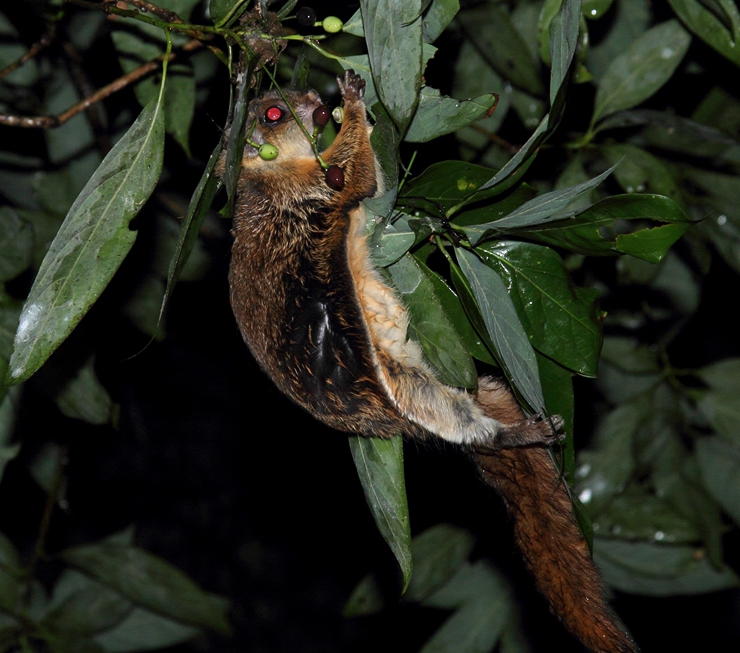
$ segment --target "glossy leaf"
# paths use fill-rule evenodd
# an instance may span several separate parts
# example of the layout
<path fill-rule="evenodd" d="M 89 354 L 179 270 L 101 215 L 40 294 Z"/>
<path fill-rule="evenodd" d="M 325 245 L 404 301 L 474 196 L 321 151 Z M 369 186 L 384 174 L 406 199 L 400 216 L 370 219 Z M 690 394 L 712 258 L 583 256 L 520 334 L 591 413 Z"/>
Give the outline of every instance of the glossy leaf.
<path fill-rule="evenodd" d="M 596 96 L 592 124 L 612 113 L 633 107 L 649 98 L 667 82 L 684 56 L 691 40 L 690 35 L 683 29 L 678 21 L 671 20 L 654 27 L 642 35 L 612 61 L 599 85 Z"/>
<path fill-rule="evenodd" d="M 389 0 L 372 1 L 368 0 L 361 0 L 360 4 L 367 47 L 376 89 L 381 100 L 402 133 L 412 119 L 418 101 L 417 94 L 421 86 L 422 68 L 422 22 L 419 18 L 421 11 L 421 0 L 412 0 L 400 4 Z"/>
<path fill-rule="evenodd" d="M 637 430 L 648 417 L 651 408 L 649 398 L 644 394 L 636 399 L 618 406 L 601 423 L 597 432 L 596 444 L 591 449 L 582 452 L 579 458 L 579 466 L 576 472 L 576 494 L 596 522 L 613 497 L 621 491 L 628 481 L 635 468 L 633 449 L 634 436 Z"/>
<path fill-rule="evenodd" d="M 76 200 L 50 247 L 24 306 L 15 340 L 15 349 L 10 362 L 8 382 L 13 383 L 23 381 L 34 373 L 76 326 L 107 285 L 130 249 L 136 237 L 129 224 L 153 191 L 161 172 L 164 134 L 163 92 L 157 101 L 149 104 L 124 136 L 109 153 Z"/>
<path fill-rule="evenodd" d="M 441 136 L 455 131 L 483 118 L 489 117 L 495 109 L 498 99 L 496 95 L 492 93 L 468 100 L 459 100 L 441 95 L 437 90 L 426 87 L 421 90 L 419 105 L 407 132 L 403 140 L 409 142 L 427 142 Z"/>
<path fill-rule="evenodd" d="M 584 195 L 600 184 L 615 169 L 613 167 L 594 178 L 572 187 L 549 192 L 529 200 L 509 214 L 494 222 L 486 223 L 463 228 L 470 241 L 474 245 L 493 233 L 524 227 L 530 227 L 561 219 L 574 211 L 570 207 L 571 202 Z"/>
<path fill-rule="evenodd" d="M 617 195 L 602 200 L 575 217 L 522 230 L 522 234 L 546 244 L 562 247 L 587 255 L 605 255 L 625 250 L 653 262 L 662 258 L 670 247 L 691 225 L 683 212 L 675 202 L 666 197 L 651 195 Z M 618 234 L 614 228 L 617 221 L 634 219 L 651 220 L 675 224 L 675 230 L 667 234 L 663 231 L 657 231 L 654 237 L 649 235 L 659 227 L 645 229 L 642 241 L 625 240 L 625 234 Z"/>
<path fill-rule="evenodd" d="M 402 575 L 404 592 L 411 578 L 412 562 L 410 526 L 403 465 L 403 440 L 399 437 L 384 439 L 354 436 L 349 438 L 350 449 L 354 460 L 367 502 L 379 531 L 391 549 L 398 562 Z"/>
<path fill-rule="evenodd" d="M 499 359 L 505 367 L 511 380 L 535 413 L 545 409 L 534 350 L 522 326 L 510 297 L 500 276 L 484 263 L 474 254 L 461 248 L 456 250 L 458 262 L 463 273 L 469 283 L 478 305 L 486 328 L 496 349 Z"/>
<path fill-rule="evenodd" d="M 697 0 L 668 0 L 670 5 L 682 21 L 690 30 L 727 59 L 740 66 L 740 53 L 737 46 L 740 35 L 740 13 L 733 1 L 720 0 L 722 11 L 727 13 L 728 22 L 733 25 L 735 29 L 728 29 L 727 24 Z"/>
<path fill-rule="evenodd" d="M 595 548 L 595 559 L 607 583 L 614 588 L 630 593 L 651 596 L 689 595 L 705 593 L 738 586 L 740 582 L 737 575 L 728 567 L 716 571 L 701 550 L 690 546 L 674 546 L 657 543 L 632 542 L 599 538 Z"/>
<path fill-rule="evenodd" d="M 512 241 L 501 241 L 480 247 L 477 251 L 482 260 L 490 267 L 495 270 L 504 282 L 524 328 L 533 346 L 541 352 L 567 368 L 582 375 L 595 376 L 601 347 L 601 334 L 597 301 L 599 293 L 592 289 L 581 289 L 573 287 L 560 257 L 553 250 L 532 244 Z"/>
<path fill-rule="evenodd" d="M 102 542 L 67 549 L 58 554 L 64 561 L 117 592 L 137 605 L 192 625 L 210 627 L 226 634 L 230 629 L 226 615 L 226 608 L 220 600 L 204 591 L 182 572 L 163 560 L 141 549 L 127 545 Z"/>
<path fill-rule="evenodd" d="M 485 167 L 460 161 L 446 161 L 429 166 L 423 173 L 406 184 L 402 190 L 399 201 L 411 211 L 422 210 L 430 215 L 439 217 L 452 215 L 457 208 L 461 208 L 465 203 L 473 200 L 478 203 L 499 195 L 507 189 L 505 184 L 486 191 L 479 191 L 480 185 L 490 178 L 491 169 Z M 516 192 L 521 192 L 519 187 Z"/>
<path fill-rule="evenodd" d="M 408 215 L 396 212 L 377 238 L 374 236 L 370 243 L 371 255 L 375 264 L 380 267 L 385 267 L 394 263 L 404 255 L 417 241 L 416 231 L 410 226 L 410 219 Z"/>
<path fill-rule="evenodd" d="M 431 282 L 447 316 L 453 324 L 470 354 L 475 358 L 492 365 L 496 364 L 479 334 L 474 329 L 466 315 L 460 299 L 456 294 L 438 274 L 425 266 L 422 262 L 417 259 L 417 263 L 424 270 L 427 277 Z"/>
<path fill-rule="evenodd" d="M 648 29 L 652 19 L 651 6 L 641 0 L 620 0 L 612 4 L 609 15 L 610 26 L 603 39 L 590 43 L 586 55 L 587 68 L 592 71 L 597 81 L 601 80 L 605 72 L 616 57 L 624 52 L 629 46 L 633 42 Z M 583 0 L 584 14 L 588 17 L 586 7 L 590 4 L 590 0 Z"/>
<path fill-rule="evenodd" d="M 415 340 L 421 344 L 424 354 L 437 372 L 440 380 L 449 385 L 474 389 L 477 385 L 477 374 L 471 357 L 437 297 L 432 283 L 424 269 L 408 254 L 387 269 L 403 304 L 408 308 L 410 319 L 408 338 Z"/>

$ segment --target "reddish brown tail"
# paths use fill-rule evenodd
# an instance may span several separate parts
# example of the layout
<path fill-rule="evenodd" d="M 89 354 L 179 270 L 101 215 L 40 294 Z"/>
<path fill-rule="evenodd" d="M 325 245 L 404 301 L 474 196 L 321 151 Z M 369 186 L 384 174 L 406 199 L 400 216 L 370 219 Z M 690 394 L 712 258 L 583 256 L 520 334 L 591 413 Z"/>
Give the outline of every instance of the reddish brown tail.
<path fill-rule="evenodd" d="M 612 611 L 605 599 L 602 582 L 573 516 L 571 502 L 546 449 L 540 445 L 499 450 L 495 452 L 474 452 L 472 456 L 484 481 L 501 494 L 514 521 L 515 537 L 540 591 L 549 602 L 553 611 L 568 629 L 590 649 L 600 653 L 631 653 L 639 649 Z M 480 392 L 479 403 L 490 413 L 499 413 L 486 400 L 485 392 Z"/>

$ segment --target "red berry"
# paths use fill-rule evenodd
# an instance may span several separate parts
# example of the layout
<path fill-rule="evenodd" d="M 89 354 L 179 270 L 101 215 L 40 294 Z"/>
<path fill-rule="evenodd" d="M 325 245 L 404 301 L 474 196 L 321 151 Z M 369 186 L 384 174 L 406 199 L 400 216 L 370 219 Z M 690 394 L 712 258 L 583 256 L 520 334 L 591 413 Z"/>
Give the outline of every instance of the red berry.
<path fill-rule="evenodd" d="M 330 165 L 325 172 L 325 179 L 327 184 L 331 187 L 337 190 L 341 190 L 344 185 L 344 172 L 338 165 Z"/>
<path fill-rule="evenodd" d="M 320 105 L 314 110 L 313 115 L 313 124 L 319 127 L 322 128 L 328 123 L 331 114 L 327 107 L 323 105 Z"/>

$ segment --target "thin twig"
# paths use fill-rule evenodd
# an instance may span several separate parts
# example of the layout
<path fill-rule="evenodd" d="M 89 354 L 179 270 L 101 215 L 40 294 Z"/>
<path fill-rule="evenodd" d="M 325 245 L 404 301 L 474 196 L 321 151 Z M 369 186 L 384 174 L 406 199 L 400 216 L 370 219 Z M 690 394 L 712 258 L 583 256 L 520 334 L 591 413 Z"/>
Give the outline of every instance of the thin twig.
<path fill-rule="evenodd" d="M 56 116 L 48 116 L 26 117 L 0 114 L 0 124 L 15 127 L 48 129 L 60 126 L 79 113 L 116 92 L 137 81 L 146 75 L 159 68 L 164 55 L 144 64 L 115 80 Z M 203 45 L 197 40 L 191 40 L 183 46 L 182 50 L 191 51 Z M 168 57 L 171 62 L 176 56 L 175 52 Z"/>
<path fill-rule="evenodd" d="M 8 75 L 34 57 L 42 50 L 50 45 L 55 37 L 56 26 L 55 24 L 50 27 L 49 32 L 42 36 L 40 40 L 33 44 L 29 50 L 25 54 L 15 61 L 0 70 L 0 79 Z"/>

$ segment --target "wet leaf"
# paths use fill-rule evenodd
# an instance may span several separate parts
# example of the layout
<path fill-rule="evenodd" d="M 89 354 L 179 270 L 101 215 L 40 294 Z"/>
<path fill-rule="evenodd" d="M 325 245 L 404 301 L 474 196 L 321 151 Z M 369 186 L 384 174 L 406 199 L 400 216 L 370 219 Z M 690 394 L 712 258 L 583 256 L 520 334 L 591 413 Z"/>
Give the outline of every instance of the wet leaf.
<path fill-rule="evenodd" d="M 508 290 L 523 326 L 533 346 L 541 352 L 567 368 L 582 375 L 595 376 L 601 347 L 601 332 L 597 302 L 599 294 L 596 290 L 574 288 L 559 256 L 551 249 L 532 244 L 512 241 L 500 241 L 477 248 L 478 254 L 484 262 L 498 273 Z"/>
<path fill-rule="evenodd" d="M 399 4 L 389 0 L 381 0 L 375 3 L 368 0 L 361 0 L 361 8 L 368 54 L 378 95 L 401 132 L 405 131 L 414 114 L 418 100 L 418 91 L 421 87 L 422 67 L 422 21 L 418 19 L 421 12 L 421 0 L 412 0 Z"/>
<path fill-rule="evenodd" d="M 350 448 L 366 500 L 380 532 L 388 544 L 397 560 L 402 573 L 404 592 L 411 578 L 412 562 L 410 526 L 403 465 L 403 440 L 399 437 L 384 439 L 354 436 L 349 438 Z"/>
<path fill-rule="evenodd" d="M 470 285 L 487 330 L 496 349 L 499 361 L 504 365 L 509 377 L 534 412 L 538 412 L 545 409 L 534 350 L 522 326 L 510 297 L 500 276 L 478 258 L 475 254 L 460 248 L 456 250 L 460 267 Z"/>
<path fill-rule="evenodd" d="M 506 231 L 518 228 L 535 226 L 560 219 L 575 211 L 570 206 L 572 202 L 589 192 L 603 181 L 615 169 L 612 167 L 594 178 L 572 187 L 557 190 L 546 193 L 529 200 L 509 214 L 496 221 L 463 228 L 470 241 L 474 245 L 495 232 Z"/>
<path fill-rule="evenodd" d="M 43 262 L 22 312 L 9 369 L 8 383 L 18 383 L 32 375 L 71 332 L 103 291 L 130 249 L 137 235 L 128 225 L 154 190 L 162 167 L 164 127 L 163 96 L 161 92 L 158 101 L 149 104 L 124 136 L 109 153 L 70 209 Z"/>
<path fill-rule="evenodd" d="M 617 252 L 630 253 L 651 262 L 660 261 L 670 246 L 692 225 L 681 209 L 673 200 L 663 196 L 630 194 L 613 196 L 600 201 L 575 217 L 525 229 L 518 233 L 543 243 L 568 249 L 575 252 L 588 255 L 606 255 Z M 674 226 L 674 230 L 660 231 L 661 226 L 643 229 L 646 233 L 641 238 L 627 238 L 632 234 L 621 234 L 615 229 L 621 220 L 645 220 L 670 223 L 662 226 Z"/>
<path fill-rule="evenodd" d="M 740 53 L 737 46 L 740 35 L 740 13 L 734 1 L 719 0 L 723 12 L 727 14 L 728 22 L 732 23 L 734 29 L 728 29 L 727 24 L 697 0 L 668 0 L 672 8 L 690 30 L 727 59 L 740 66 Z"/>
<path fill-rule="evenodd" d="M 649 98 L 668 81 L 683 58 L 692 38 L 675 19 L 653 27 L 642 35 L 612 61 L 599 85 L 596 96 L 592 125 L 605 116 L 618 111 L 631 108 Z"/>
<path fill-rule="evenodd" d="M 403 140 L 409 142 L 427 142 L 443 135 L 450 133 L 467 126 L 476 121 L 490 116 L 496 106 L 498 99 L 496 95 L 491 93 L 468 100 L 459 100 L 441 95 L 436 89 L 426 87 L 421 90 L 419 105 L 407 132 Z"/>

